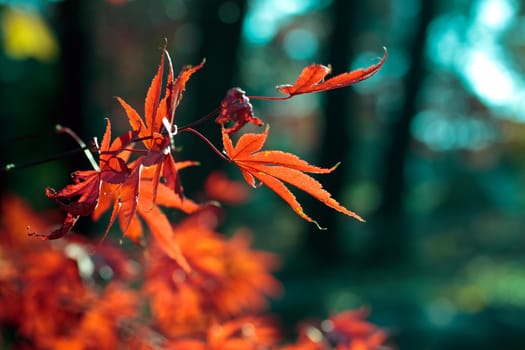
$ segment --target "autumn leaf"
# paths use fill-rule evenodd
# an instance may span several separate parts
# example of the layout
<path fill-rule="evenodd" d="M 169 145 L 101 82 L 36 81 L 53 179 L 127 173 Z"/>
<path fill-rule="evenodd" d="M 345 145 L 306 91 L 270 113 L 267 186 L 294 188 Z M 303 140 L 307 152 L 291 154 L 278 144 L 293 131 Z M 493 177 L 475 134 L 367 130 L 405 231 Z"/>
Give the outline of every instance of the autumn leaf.
<path fill-rule="evenodd" d="M 100 195 L 100 188 L 103 181 L 108 183 L 119 184 L 128 181 L 132 172 L 126 164 L 125 160 L 119 157 L 120 152 L 133 142 L 134 132 L 128 132 L 120 136 L 111 143 L 111 124 L 108 118 L 105 132 L 99 150 L 99 168 L 94 170 L 77 171 L 73 173 L 73 184 L 68 185 L 58 192 L 51 188 L 46 188 L 46 196 L 56 202 L 59 207 L 67 213 L 64 223 L 58 228 L 49 233 L 45 234 L 30 232 L 28 235 L 51 240 L 60 238 L 70 232 L 79 217 L 89 215 L 94 211 L 98 204 Z M 123 206 L 128 206 L 132 203 L 126 202 Z"/>
<path fill-rule="evenodd" d="M 254 115 L 252 106 L 249 99 L 244 91 L 239 88 L 230 88 L 225 97 L 221 102 L 221 108 L 218 116 L 215 121 L 217 123 L 223 126 L 225 132 L 229 134 L 234 133 L 241 129 L 246 123 L 252 123 L 259 126 L 263 125 L 262 121 Z M 225 123 L 234 123 L 229 127 L 225 127 Z"/>
<path fill-rule="evenodd" d="M 349 349 L 375 349 L 384 344 L 387 338 L 387 333 L 375 325 L 367 321 L 366 319 L 369 315 L 369 310 L 364 307 L 354 310 L 349 310 L 336 314 L 329 318 L 325 325 L 325 331 L 333 337 L 340 339 L 341 343 L 346 343 Z"/>
<path fill-rule="evenodd" d="M 29 232 L 28 235 L 34 237 L 40 237 L 46 240 L 51 240 L 58 239 L 63 237 L 70 232 L 77 221 L 79 217 L 72 214 L 68 212 L 65 219 L 61 226 L 50 232 L 46 234 L 41 234 L 33 232 Z"/>
<path fill-rule="evenodd" d="M 159 212 L 158 216 L 165 215 L 156 207 L 159 205 L 166 207 L 178 209 L 185 213 L 191 213 L 201 208 L 201 206 L 188 198 L 180 197 L 163 184 L 158 184 L 156 204 L 153 204 L 153 180 L 151 176 L 154 169 L 144 169 L 141 171 L 140 182 L 136 183 L 138 176 L 130 176 L 129 181 L 121 184 L 102 183 L 101 192 L 99 203 L 93 214 L 93 219 L 96 221 L 113 206 L 113 210 L 110 220 L 110 224 L 118 218 L 121 229 L 124 235 L 136 243 L 139 243 L 142 236 L 142 226 L 138 217 L 146 213 L 149 217 L 152 212 Z M 184 161 L 186 162 L 177 162 L 175 165 L 177 171 L 187 167 L 197 165 L 196 162 Z M 140 191 L 136 190 L 140 187 Z M 157 233 L 153 230 L 153 234 Z"/>
<path fill-rule="evenodd" d="M 69 325 L 68 332 L 64 331 L 60 334 L 44 335 L 46 336 L 38 340 L 43 343 L 43 348 L 62 350 L 71 349 L 92 349 L 109 350 L 123 347 L 127 348 L 127 341 L 125 332 L 136 316 L 139 303 L 139 295 L 135 292 L 118 283 L 111 283 L 105 289 L 104 293 L 85 303 L 83 312 L 76 315 L 76 320 L 72 316 Z"/>
<path fill-rule="evenodd" d="M 312 64 L 303 69 L 299 76 L 293 85 L 286 84 L 277 86 L 276 89 L 281 93 L 289 95 L 287 98 L 300 94 L 317 92 L 330 90 L 345 87 L 369 78 L 376 73 L 377 73 L 384 63 L 387 57 L 387 51 L 384 47 L 384 55 L 377 64 L 355 70 L 337 75 L 327 80 L 323 80 L 327 75 L 331 73 L 331 67 L 318 64 Z"/>
<path fill-rule="evenodd" d="M 173 129 L 173 122 L 175 110 L 181 100 L 187 82 L 192 75 L 203 66 L 204 61 L 195 67 L 187 66 L 183 68 L 176 79 L 173 78 L 173 69 L 167 52 L 164 48 L 160 64 L 146 95 L 144 121 L 136 110 L 119 97 L 116 98 L 126 112 L 132 130 L 136 132 L 148 151 L 141 161 L 145 167 L 152 167 L 156 170 L 153 179 L 153 203 L 155 200 L 158 186 L 162 177 L 166 186 L 182 197 L 182 186 L 175 167 L 175 162 L 171 153 L 174 145 L 173 137 L 177 131 Z M 162 79 L 165 61 L 165 57 L 168 57 L 168 73 L 165 96 L 161 99 Z"/>
<path fill-rule="evenodd" d="M 178 339 L 168 340 L 163 344 L 163 349 L 192 350 L 243 350 L 272 349 L 276 346 L 279 334 L 273 319 L 269 317 L 257 316 L 244 316 L 221 322 L 213 321 L 207 327 L 206 331 L 198 336 L 180 337 Z"/>
<path fill-rule="evenodd" d="M 327 349 L 350 350 L 376 350 L 380 349 L 389 350 L 393 349 L 386 344 L 388 335 L 384 330 L 366 320 L 369 313 L 366 308 L 362 308 L 355 310 L 347 310 L 334 315 L 326 320 L 314 322 L 307 322 L 301 327 L 297 343 L 292 345 L 284 346 L 281 350 L 322 350 Z"/>
<path fill-rule="evenodd" d="M 131 174 L 123 184 L 102 183 L 100 199 L 99 204 L 93 213 L 93 219 L 97 220 L 113 206 L 109 222 L 104 237 L 109 233 L 109 229 L 117 219 L 123 234 L 134 242 L 140 244 L 143 238 L 143 232 L 141 218 L 146 224 L 166 254 L 176 261 L 186 272 L 191 270 L 179 247 L 174 239 L 171 225 L 167 217 L 157 205 L 178 209 L 188 214 L 196 211 L 202 207 L 193 201 L 184 197 L 180 197 L 164 184 L 157 184 L 157 193 L 156 203 L 153 202 L 153 196 L 154 182 L 152 176 L 154 169 L 142 169 L 140 158 L 129 164 L 132 169 Z M 195 165 L 199 163 L 187 161 L 175 163 L 176 171 Z"/>
<path fill-rule="evenodd" d="M 220 106 L 219 114 L 215 121 L 223 127 L 224 132 L 231 134 L 236 132 L 242 128 L 246 123 L 252 123 L 259 126 L 263 126 L 263 121 L 254 115 L 250 99 L 269 100 L 286 100 L 296 95 L 330 90 L 348 86 L 369 78 L 376 73 L 383 65 L 387 57 L 387 52 L 385 47 L 384 55 L 377 64 L 371 66 L 340 74 L 327 80 L 324 80 L 327 75 L 331 73 L 331 67 L 318 64 L 312 64 L 303 69 L 299 76 L 293 85 L 288 84 L 276 86 L 276 89 L 280 92 L 289 96 L 283 97 L 255 96 L 246 96 L 246 92 L 237 87 L 229 89 Z"/>
<path fill-rule="evenodd" d="M 148 247 L 146 276 L 143 285 L 145 293 L 149 296 L 151 312 L 158 326 L 167 336 L 174 337 L 203 331 L 211 319 L 223 319 L 266 309 L 268 305 L 267 296 L 278 296 L 281 292 L 281 285 L 271 273 L 279 265 L 276 256 L 270 253 L 254 250 L 251 246 L 251 234 L 245 230 L 236 231 L 229 240 L 214 230 L 218 220 L 216 208 L 208 207 L 189 216 L 175 226 L 173 230 L 174 238 L 193 270 L 190 274 L 181 270 L 181 266 L 163 252 L 162 242 L 156 240 Z"/>
<path fill-rule="evenodd" d="M 74 183 L 67 186 L 58 192 L 51 188 L 46 188 L 45 192 L 47 197 L 55 201 L 60 208 L 66 211 L 70 214 L 77 217 L 89 215 L 94 209 L 97 204 L 98 200 L 100 181 L 100 172 L 95 170 L 88 170 L 84 171 L 77 171 L 72 174 Z"/>
<path fill-rule="evenodd" d="M 257 180 L 268 187 L 277 194 L 304 220 L 314 223 L 321 229 L 318 223 L 304 212 L 301 205 L 293 194 L 284 183 L 289 184 L 309 194 L 326 205 L 344 214 L 355 218 L 360 221 L 364 221 L 360 216 L 344 207 L 334 199 L 328 191 L 324 190 L 321 184 L 306 173 L 326 174 L 332 172 L 337 166 L 330 168 L 323 168 L 311 165 L 305 161 L 290 153 L 279 151 L 260 151 L 267 138 L 269 127 L 262 133 L 258 134 L 250 133 L 242 135 L 234 147 L 228 134 L 223 130 L 222 135 L 225 152 L 232 162 L 238 166 L 247 182 L 253 187 L 257 187 Z"/>
<path fill-rule="evenodd" d="M 23 336 L 38 342 L 43 342 L 64 333 L 65 329 L 75 325 L 78 315 L 78 311 L 88 302 L 90 295 L 89 289 L 82 282 L 76 262 L 61 251 L 49 248 L 26 253 L 19 257 L 17 283 L 13 285 L 19 290 L 11 294 L 8 300 L 3 301 L 9 304 L 20 303 L 20 310 L 16 316 L 20 325 L 20 330 Z"/>
<path fill-rule="evenodd" d="M 229 179 L 225 173 L 220 171 L 214 171 L 209 174 L 204 183 L 204 188 L 207 198 L 218 201 L 221 203 L 233 204 L 237 204 L 245 202 L 249 195 L 249 188 L 243 183 L 239 181 Z"/>

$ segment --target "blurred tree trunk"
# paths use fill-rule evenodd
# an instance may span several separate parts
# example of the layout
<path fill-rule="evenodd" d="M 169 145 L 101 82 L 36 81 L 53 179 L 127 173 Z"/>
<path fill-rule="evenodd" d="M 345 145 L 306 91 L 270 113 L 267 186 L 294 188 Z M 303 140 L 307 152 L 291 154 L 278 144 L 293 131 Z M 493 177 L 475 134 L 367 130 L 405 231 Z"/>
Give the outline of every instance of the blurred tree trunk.
<path fill-rule="evenodd" d="M 92 59 L 91 17 L 93 3 L 81 1 L 64 1 L 57 5 L 60 27 L 58 28 L 60 41 L 62 76 L 60 90 L 53 117 L 53 122 L 70 128 L 83 138 L 91 137 L 94 133 L 100 131 L 95 128 L 87 128 L 95 116 L 90 115 L 88 96 L 91 75 Z M 71 169 L 81 169 L 86 167 L 88 163 L 82 156 L 66 158 Z M 63 135 L 64 143 L 69 142 L 69 138 Z M 72 141 L 73 147 L 79 147 Z"/>
<path fill-rule="evenodd" d="M 198 57 L 207 59 L 202 74 L 196 74 L 192 76 L 191 87 L 193 98 L 191 102 L 193 106 L 193 120 L 203 117 L 219 106 L 228 89 L 233 86 L 235 77 L 239 66 L 238 61 L 238 51 L 240 44 L 243 19 L 246 9 L 246 0 L 236 0 L 227 2 L 228 7 L 233 10 L 225 15 L 231 17 L 227 24 L 221 18 L 220 14 L 227 10 L 222 6 L 227 3 L 223 0 L 214 0 L 208 1 L 200 0 L 195 12 L 200 16 L 197 20 L 198 27 L 201 31 L 201 37 L 202 41 Z M 190 196 L 201 190 L 204 179 L 210 171 L 221 167 L 223 162 L 200 140 L 193 136 L 185 136 L 183 153 L 187 152 L 184 158 L 202 161 L 202 169 L 191 172 L 191 177 L 184 178 L 185 192 Z M 222 142 L 220 136 L 220 128 L 212 121 L 197 128 L 221 150 Z M 237 15 L 234 10 L 238 10 Z"/>
<path fill-rule="evenodd" d="M 410 144 L 410 126 L 414 116 L 417 112 L 417 98 L 425 77 L 424 60 L 424 52 L 427 34 L 427 29 L 434 16 L 434 0 L 422 1 L 419 16 L 415 26 L 412 46 L 409 51 L 411 65 L 403 83 L 403 89 L 405 93 L 404 103 L 396 113 L 392 127 L 390 144 L 386 151 L 384 161 L 384 176 L 381 191 L 383 195 L 383 200 L 378 212 L 378 216 L 374 219 L 377 226 L 375 234 L 374 243 L 370 257 L 375 263 L 383 265 L 394 263 L 401 263 L 407 259 L 408 248 L 410 244 L 409 239 L 409 229 L 406 223 L 404 209 L 404 196 L 406 192 L 405 173 L 406 161 Z"/>
<path fill-rule="evenodd" d="M 89 94 L 89 88 L 92 77 L 92 39 L 91 35 L 92 17 L 94 3 L 90 1 L 64 1 L 57 4 L 59 26 L 58 31 L 61 54 L 60 61 L 62 70 L 61 83 L 50 125 L 59 124 L 70 128 L 86 142 L 99 131 L 92 125 L 100 125 L 94 121 L 96 117 L 102 120 L 102 116 L 94 116 L 90 107 Z M 71 172 L 81 169 L 88 169 L 90 165 L 82 153 L 62 160 Z M 66 150 L 78 148 L 78 144 L 65 134 L 56 136 L 57 142 Z M 90 220 L 79 220 L 75 228 L 78 232 L 87 233 L 93 233 L 94 223 Z M 67 173 L 63 176 L 67 181 Z"/>
<path fill-rule="evenodd" d="M 15 147 L 11 147 L 8 160 L 23 163 L 46 158 L 58 152 L 78 148 L 78 145 L 67 136 L 57 136 L 53 134 L 54 124 L 60 124 L 69 127 L 81 136 L 93 134 L 85 132 L 89 113 L 86 109 L 86 95 L 90 75 L 88 72 L 91 55 L 90 24 L 92 2 L 74 1 L 66 1 L 48 5 L 56 14 L 55 30 L 58 38 L 60 54 L 59 62 L 43 65 L 30 60 L 14 62 L 12 64 L 23 68 L 21 76 L 32 74 L 39 75 L 24 78 L 24 83 L 12 90 L 27 98 L 24 102 L 27 106 L 6 111 L 10 118 L 19 118 L 8 136 L 12 139 L 22 137 Z M 36 169 L 18 170 L 18 174 L 11 173 L 8 180 L 2 172 L 2 186 L 8 181 L 12 187 L 23 186 L 18 189 L 10 188 L 14 192 L 36 195 L 31 192 L 24 192 L 33 187 L 22 184 L 32 172 L 40 170 Z M 84 168 L 89 165 L 80 152 L 77 157 L 69 157 L 59 161 L 71 171 Z M 7 98 L 12 104 L 13 95 L 3 93 L 2 99 Z M 38 188 L 37 196 L 44 198 L 43 188 Z M 27 147 L 39 147 L 35 152 Z M 35 136 L 31 137 L 24 136 L 24 132 Z M 67 172 L 63 179 L 67 181 Z M 18 126 L 22 125 L 23 131 Z M 62 179 L 57 179 L 58 184 Z"/>
<path fill-rule="evenodd" d="M 353 118 L 351 106 L 356 94 L 352 89 L 336 89 L 324 95 L 324 110 L 325 120 L 320 149 L 321 154 L 316 164 L 327 167 L 335 164 L 340 161 L 348 159 L 352 151 L 351 141 L 353 138 L 349 135 Z M 325 62 L 330 64 L 339 72 L 345 71 L 355 54 L 353 48 L 352 41 L 360 31 L 363 15 L 362 4 L 355 1 L 335 0 L 331 9 L 333 21 L 333 31 L 331 36 L 328 57 L 321 57 Z M 305 202 L 307 207 L 305 213 L 313 213 L 313 217 L 323 227 L 329 228 L 327 232 L 319 231 L 315 225 L 309 225 L 308 244 L 310 254 L 316 258 L 318 264 L 326 266 L 332 265 L 340 259 L 342 254 L 337 227 L 337 216 L 341 214 L 319 203 L 311 200 Z M 325 189 L 331 193 L 334 198 L 340 199 L 343 187 L 346 181 L 344 169 L 338 169 L 321 179 Z"/>

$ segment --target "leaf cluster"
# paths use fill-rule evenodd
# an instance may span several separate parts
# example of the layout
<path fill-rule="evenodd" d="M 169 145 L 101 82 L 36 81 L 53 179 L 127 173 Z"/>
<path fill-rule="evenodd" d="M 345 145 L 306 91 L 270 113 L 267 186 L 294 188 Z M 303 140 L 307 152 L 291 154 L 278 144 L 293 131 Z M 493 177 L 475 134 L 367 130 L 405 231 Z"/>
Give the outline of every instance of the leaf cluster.
<path fill-rule="evenodd" d="M 272 254 L 252 249 L 249 229 L 241 229 L 228 239 L 216 230 L 223 214 L 216 201 L 238 204 L 247 198 L 247 188 L 219 173 L 212 173 L 204 185 L 209 201 L 199 202 L 186 198 L 179 174 L 185 168 L 198 165 L 195 161 L 177 159 L 175 143 L 178 134 L 188 132 L 200 138 L 222 159 L 238 167 L 245 181 L 254 188 L 267 187 L 285 201 L 298 216 L 321 227 L 302 207 L 288 186 L 304 191 L 327 206 L 359 221 L 365 220 L 336 201 L 311 174 L 330 174 L 339 164 L 326 168 L 313 165 L 289 152 L 263 149 L 270 130 L 268 124 L 262 133 L 245 133 L 234 142 L 231 137 L 249 123 L 262 126 L 266 123 L 254 114 L 251 100 L 283 101 L 297 95 L 341 88 L 369 78 L 379 70 L 385 61 L 387 52 L 376 65 L 324 79 L 332 69 L 316 64 L 306 67 L 293 84 L 276 87 L 286 97 L 248 96 L 241 88 L 232 88 L 212 113 L 183 127 L 176 124 L 176 111 L 191 76 L 203 67 L 204 61 L 195 66 L 186 66 L 175 76 L 168 52 L 164 46 L 159 66 L 146 93 L 143 116 L 122 98 L 116 97 L 129 122 L 129 130 L 113 138 L 109 118 L 100 144 L 93 142 L 98 161 L 90 154 L 94 169 L 74 171 L 73 182 L 58 191 L 48 187 L 45 192 L 67 216 L 58 228 L 42 234 L 49 222 L 36 214 L 16 197 L 4 198 L 0 238 L 0 324 L 16 329 L 16 335 L 4 342 L 14 346 L 41 349 L 212 349 L 358 350 L 376 349 L 386 342 L 386 332 L 366 321 L 367 311 L 363 309 L 336 314 L 323 321 L 305 323 L 300 329 L 296 343 L 282 345 L 277 322 L 265 313 L 268 307 L 268 297 L 278 297 L 283 290 L 272 273 L 278 265 L 278 258 Z M 96 221 L 109 212 L 109 222 L 102 239 L 96 244 L 70 232 L 80 216 L 91 216 Z M 144 247 L 137 257 L 104 241 L 115 221 L 119 224 L 124 236 Z M 198 130 L 199 125 L 212 120 L 219 125 L 222 136 L 222 152 Z M 173 224 L 161 207 L 178 209 L 188 216 L 181 221 Z M 28 235 L 20 237 L 21 222 L 33 222 Z M 54 245 L 44 241 L 60 239 Z M 73 131 L 63 130 L 76 138 Z"/>

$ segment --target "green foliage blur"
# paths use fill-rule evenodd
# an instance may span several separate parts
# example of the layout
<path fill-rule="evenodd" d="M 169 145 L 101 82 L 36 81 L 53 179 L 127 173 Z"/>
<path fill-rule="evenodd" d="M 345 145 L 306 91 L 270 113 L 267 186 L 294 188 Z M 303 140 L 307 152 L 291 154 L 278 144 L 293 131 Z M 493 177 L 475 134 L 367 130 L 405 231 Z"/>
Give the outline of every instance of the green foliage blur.
<path fill-rule="evenodd" d="M 248 204 L 226 208 L 225 233 L 240 225 L 252 228 L 258 248 L 278 252 L 284 262 L 279 276 L 287 293 L 272 306 L 287 326 L 298 320 L 367 304 L 372 310 L 371 321 L 389 330 L 394 343 L 401 349 L 525 349 L 525 214 L 525 30 L 525 6 L 517 0 L 377 0 L 362 2 L 339 0 L 134 0 L 79 1 L 1 0 L 0 5 L 0 118 L 1 162 L 20 164 L 43 159 L 78 147 L 71 139 L 53 132 L 56 123 L 70 127 L 86 140 L 102 135 L 105 117 L 111 116 L 116 134 L 127 129 L 126 118 L 113 96 L 121 96 L 140 111 L 147 88 L 156 69 L 162 45 L 166 39 L 175 69 L 207 59 L 206 66 L 191 79 L 175 120 L 182 126 L 215 110 L 229 87 L 239 86 L 251 95 L 278 95 L 273 86 L 292 82 L 305 64 L 315 63 L 331 64 L 335 73 L 372 65 L 387 46 L 389 57 L 379 74 L 351 88 L 297 97 L 285 102 L 252 101 L 256 115 L 272 126 L 267 148 L 280 149 L 297 154 L 316 165 L 327 166 L 343 161 L 335 173 L 318 178 L 336 199 L 368 220 L 364 224 L 343 216 L 298 193 L 306 212 L 330 229 L 322 232 L 302 220 L 266 188 L 254 189 Z M 42 211 L 54 208 L 43 192 L 45 186 L 60 188 L 69 182 L 69 172 L 90 167 L 81 154 L 1 174 L 2 192 L 20 194 Z M 181 159 L 199 160 L 202 165 L 182 174 L 187 196 L 198 199 L 206 174 L 219 167 L 240 180 L 237 170 L 222 162 L 198 140 L 182 134 L 177 141 Z M 202 131 L 220 148 L 219 128 L 211 124 Z M 79 232 L 103 232 L 102 226 L 84 222 Z"/>

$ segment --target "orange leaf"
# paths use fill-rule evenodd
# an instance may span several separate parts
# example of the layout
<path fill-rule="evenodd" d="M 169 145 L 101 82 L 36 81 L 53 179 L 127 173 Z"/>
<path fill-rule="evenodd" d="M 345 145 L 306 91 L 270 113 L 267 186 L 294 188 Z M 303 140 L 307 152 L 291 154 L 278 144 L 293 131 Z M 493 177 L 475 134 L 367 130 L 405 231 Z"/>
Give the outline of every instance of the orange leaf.
<path fill-rule="evenodd" d="M 162 81 L 162 77 L 164 69 L 164 58 L 165 56 L 163 52 L 158 70 L 151 83 L 146 96 L 145 103 L 145 123 L 150 135 L 152 135 L 155 130 L 159 130 L 162 126 L 162 122 L 157 118 L 157 111 L 158 111 L 161 94 Z"/>
<path fill-rule="evenodd" d="M 178 209 L 185 213 L 189 214 L 201 209 L 201 206 L 193 201 L 185 197 L 180 197 L 163 184 L 159 184 L 156 204 L 166 207 Z M 153 185 L 152 181 L 142 180 L 141 183 L 141 189 L 140 200 L 141 206 L 147 210 L 151 209 L 152 203 Z"/>
<path fill-rule="evenodd" d="M 256 179 L 276 193 L 301 217 L 307 221 L 314 223 L 320 228 L 316 221 L 304 213 L 302 207 L 293 194 L 287 187 L 286 183 L 304 191 L 328 206 L 344 214 L 355 218 L 360 221 L 364 221 L 360 216 L 347 209 L 331 197 L 330 193 L 325 190 L 319 182 L 305 173 L 331 173 L 337 166 L 330 168 L 323 168 L 312 165 L 292 154 L 280 151 L 260 151 L 267 137 L 269 128 L 267 127 L 264 133 L 257 134 L 249 133 L 242 136 L 234 147 L 227 132 L 223 130 L 222 134 L 224 147 L 226 153 L 233 163 L 238 166 L 247 182 L 252 186 L 256 186 Z"/>
<path fill-rule="evenodd" d="M 295 95 L 330 90 L 345 87 L 369 78 L 379 70 L 387 58 L 387 51 L 385 47 L 384 55 L 377 64 L 371 66 L 340 74 L 327 80 L 323 80 L 327 75 L 331 73 L 331 67 L 318 64 L 312 64 L 303 69 L 299 76 L 293 85 L 288 84 L 277 86 L 276 89 L 283 94 L 288 94 L 290 98 Z"/>
<path fill-rule="evenodd" d="M 136 212 L 138 204 L 140 189 L 140 176 L 142 168 L 141 162 L 137 162 L 132 171 L 132 172 L 120 189 L 117 199 L 113 205 L 120 205 L 119 217 L 123 233 L 126 234 L 133 217 Z"/>
<path fill-rule="evenodd" d="M 110 221 L 103 237 L 107 235 L 118 214 L 119 223 L 124 235 L 136 243 L 141 243 L 142 235 L 142 227 L 139 216 L 144 220 L 155 237 L 165 244 L 161 245 L 168 255 L 175 259 L 185 268 L 187 264 L 182 256 L 177 252 L 176 243 L 166 236 L 172 236 L 165 230 L 168 226 L 169 222 L 157 205 L 178 209 L 186 213 L 193 213 L 202 207 L 188 198 L 178 196 L 164 184 L 158 183 L 157 203 L 153 202 L 153 189 L 155 185 L 151 177 L 154 172 L 150 169 L 144 169 L 139 158 L 131 164 L 131 174 L 123 184 L 117 184 L 103 183 L 102 186 L 99 204 L 93 213 L 93 219 L 97 220 L 113 205 Z M 179 170 L 197 163 L 187 161 L 175 164 L 175 168 Z"/>
<path fill-rule="evenodd" d="M 160 247 L 163 249 L 166 254 L 176 261 L 185 272 L 190 272 L 191 269 L 174 237 L 172 226 L 167 218 L 156 205 L 152 209 L 142 210 L 139 206 L 139 213 L 149 227 L 151 232 L 158 242 Z"/>
<path fill-rule="evenodd" d="M 247 186 L 239 181 L 231 180 L 226 176 L 226 174 L 220 171 L 214 171 L 207 176 L 204 186 L 205 192 L 208 198 L 224 203 L 235 204 L 245 202 L 249 194 Z"/>
<path fill-rule="evenodd" d="M 98 205 L 101 196 L 100 189 L 103 182 L 114 184 L 120 184 L 128 182 L 131 171 L 126 164 L 125 160 L 119 157 L 119 153 L 131 143 L 135 134 L 131 132 L 126 133 L 117 138 L 110 145 L 111 135 L 111 123 L 107 119 L 107 126 L 101 144 L 99 152 L 99 170 L 93 170 L 77 171 L 73 173 L 73 179 L 74 183 L 66 186 L 58 192 L 51 188 L 46 188 L 46 193 L 47 197 L 55 201 L 60 208 L 67 212 L 65 220 L 61 227 L 48 234 L 30 233 L 31 236 L 41 237 L 47 239 L 57 239 L 62 237 L 68 233 L 73 227 L 79 216 L 87 216 L 94 212 Z M 124 205 L 128 206 L 131 204 L 127 203 Z"/>
<path fill-rule="evenodd" d="M 107 120 L 107 126 L 100 147 L 99 154 L 99 158 L 101 178 L 102 181 L 117 184 L 125 182 L 127 178 L 130 174 L 130 170 L 126 164 L 127 159 L 127 155 L 121 154 L 123 150 L 133 142 L 134 138 L 137 134 L 130 131 L 117 137 L 110 145 L 111 135 L 111 124 L 108 118 Z"/>
<path fill-rule="evenodd" d="M 172 151 L 174 131 L 172 130 L 174 113 L 182 97 L 187 82 L 193 73 L 203 66 L 204 61 L 195 67 L 187 66 L 183 68 L 177 78 L 173 80 L 173 69 L 170 60 L 168 65 L 169 73 L 164 97 L 161 99 L 162 76 L 164 71 L 164 65 L 165 57 L 170 57 L 164 47 L 159 67 L 148 90 L 145 102 L 145 116 L 144 121 L 136 110 L 119 97 L 116 98 L 126 112 L 130 125 L 135 133 L 141 138 L 144 145 L 148 151 L 141 161 L 145 167 L 154 167 L 153 203 L 156 199 L 158 185 L 162 177 L 169 188 L 182 197 L 182 189 L 172 155 Z"/>
<path fill-rule="evenodd" d="M 359 308 L 361 309 L 344 311 L 329 318 L 328 323 L 331 327 L 327 331 L 328 338 L 335 339 L 340 339 L 338 344 L 349 347 L 347 349 L 365 350 L 369 350 L 381 348 L 385 343 L 388 337 L 387 332 L 364 319 L 368 316 L 369 312 L 366 308 Z"/>
<path fill-rule="evenodd" d="M 185 89 L 186 84 L 190 77 L 198 70 L 202 68 L 205 63 L 204 58 L 199 65 L 193 66 L 188 65 L 183 67 L 177 78 L 174 80 L 173 85 L 172 91 L 173 97 L 173 101 L 171 101 L 171 107 L 176 108 L 180 102 Z M 174 120 L 169 120 L 171 124 Z M 173 109 L 172 113 L 175 111 Z"/>

